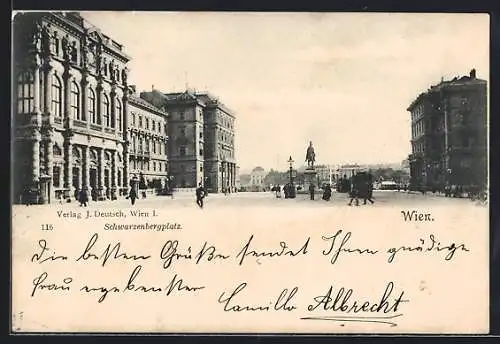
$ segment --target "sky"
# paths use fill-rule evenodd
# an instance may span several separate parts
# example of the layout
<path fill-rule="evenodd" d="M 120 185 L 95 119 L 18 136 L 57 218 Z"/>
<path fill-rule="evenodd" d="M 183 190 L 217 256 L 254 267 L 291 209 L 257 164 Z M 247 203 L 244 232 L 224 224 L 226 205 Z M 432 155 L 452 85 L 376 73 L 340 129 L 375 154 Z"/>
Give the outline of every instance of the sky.
<path fill-rule="evenodd" d="M 303 165 L 308 144 L 311 140 L 315 148 L 317 164 L 338 164 L 351 163 L 368 164 L 401 162 L 411 151 L 410 115 L 405 109 L 419 94 L 440 81 L 467 74 L 474 67 L 479 78 L 489 80 L 489 16 L 484 14 L 287 13 L 143 12 L 82 12 L 83 17 L 124 46 L 125 52 L 131 56 L 129 83 L 137 85 L 137 91 L 149 91 L 152 87 L 163 92 L 180 91 L 188 88 L 213 93 L 236 114 L 235 134 L 236 158 L 242 172 L 258 166 L 286 171 L 290 155 L 297 167 Z"/>

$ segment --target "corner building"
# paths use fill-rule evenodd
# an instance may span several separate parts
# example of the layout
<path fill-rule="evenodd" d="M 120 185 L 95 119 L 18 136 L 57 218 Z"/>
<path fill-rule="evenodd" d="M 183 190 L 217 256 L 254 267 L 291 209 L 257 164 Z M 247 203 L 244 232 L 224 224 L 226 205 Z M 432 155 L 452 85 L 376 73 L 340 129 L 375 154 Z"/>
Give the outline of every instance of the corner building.
<path fill-rule="evenodd" d="M 452 185 L 466 187 L 475 186 L 486 187 L 488 166 L 487 145 L 487 82 L 476 77 L 476 69 L 472 69 L 468 76 L 458 77 L 448 81 L 442 81 L 438 84 L 430 87 L 428 91 L 419 95 L 410 105 L 407 110 L 411 113 L 412 137 L 412 153 L 409 157 L 410 171 L 410 185 L 417 188 L 422 187 L 439 190 Z"/>
<path fill-rule="evenodd" d="M 174 178 L 176 186 L 182 188 L 194 188 L 199 183 L 203 183 L 208 191 L 215 193 L 236 190 L 237 174 L 237 169 L 235 153 L 235 113 L 229 109 L 213 95 L 186 90 L 185 92 L 173 93 L 161 93 L 154 90 L 150 92 L 142 92 L 140 97 L 159 107 L 165 107 L 169 115 L 168 125 L 169 149 L 168 153 L 170 173 Z"/>
<path fill-rule="evenodd" d="M 130 98 L 127 63 L 131 60 L 121 45 L 85 21 L 78 13 L 70 12 L 32 12 L 15 15 L 13 27 L 14 58 L 13 81 L 13 124 L 14 130 L 13 141 L 13 194 L 15 202 L 24 202 L 26 197 L 35 198 L 35 203 L 49 203 L 55 201 L 71 201 L 80 189 L 86 190 L 91 200 L 113 200 L 126 193 L 129 186 L 129 133 L 127 129 Z"/>

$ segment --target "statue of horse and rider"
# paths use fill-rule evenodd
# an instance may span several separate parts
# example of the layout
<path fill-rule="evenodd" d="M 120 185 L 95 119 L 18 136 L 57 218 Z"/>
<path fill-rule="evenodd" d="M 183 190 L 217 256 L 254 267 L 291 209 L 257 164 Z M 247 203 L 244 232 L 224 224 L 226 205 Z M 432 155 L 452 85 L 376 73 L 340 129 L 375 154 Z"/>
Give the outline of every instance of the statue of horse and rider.
<path fill-rule="evenodd" d="M 312 142 L 310 142 L 309 146 L 307 149 L 306 156 L 306 160 L 309 168 L 313 169 L 314 167 L 315 157 L 315 153 Z"/>

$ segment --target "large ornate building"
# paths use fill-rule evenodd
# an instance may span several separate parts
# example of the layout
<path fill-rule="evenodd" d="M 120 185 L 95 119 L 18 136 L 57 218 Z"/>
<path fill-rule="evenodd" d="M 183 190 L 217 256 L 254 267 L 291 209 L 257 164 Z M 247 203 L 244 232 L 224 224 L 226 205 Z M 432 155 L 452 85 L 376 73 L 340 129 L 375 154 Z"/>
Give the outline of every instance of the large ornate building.
<path fill-rule="evenodd" d="M 168 133 L 169 137 L 169 162 L 170 172 L 174 179 L 177 187 L 186 188 L 194 188 L 199 183 L 203 183 L 209 192 L 221 192 L 225 190 L 236 190 L 237 172 L 234 137 L 235 131 L 235 114 L 230 110 L 215 97 L 207 93 L 201 93 L 188 90 L 178 93 L 162 93 L 154 90 L 150 92 L 142 92 L 140 97 L 159 107 L 166 108 L 169 115 Z"/>
<path fill-rule="evenodd" d="M 442 188 L 446 185 L 473 186 L 485 186 L 487 181 L 488 162 L 487 149 L 487 84 L 485 80 L 477 78 L 474 68 L 469 75 L 447 81 L 442 81 L 417 97 L 410 105 L 407 110 L 411 113 L 412 137 L 412 153 L 409 157 L 410 171 L 410 183 L 413 187 Z"/>
<path fill-rule="evenodd" d="M 14 180 L 13 191 L 15 201 L 23 201 L 24 196 L 36 194 L 37 202 L 48 203 L 56 199 L 70 200 L 78 189 L 86 189 L 93 200 L 116 199 L 120 194 L 124 194 L 129 186 L 130 163 L 139 160 L 135 150 L 130 154 L 130 133 L 134 138 L 136 131 L 128 129 L 130 104 L 138 111 L 152 111 L 153 115 L 162 118 L 159 122 L 162 129 L 156 142 L 165 142 L 166 136 L 164 129 L 166 114 L 156 109 L 152 110 L 133 97 L 131 102 L 127 65 L 130 59 L 124 51 L 122 46 L 85 21 L 78 13 L 45 12 L 41 13 L 28 12 L 15 15 L 13 31 L 14 54 L 13 87 L 14 102 L 13 117 L 14 137 L 13 170 Z M 161 153 L 154 157 L 162 161 L 161 170 L 165 170 L 166 154 L 160 159 Z"/>

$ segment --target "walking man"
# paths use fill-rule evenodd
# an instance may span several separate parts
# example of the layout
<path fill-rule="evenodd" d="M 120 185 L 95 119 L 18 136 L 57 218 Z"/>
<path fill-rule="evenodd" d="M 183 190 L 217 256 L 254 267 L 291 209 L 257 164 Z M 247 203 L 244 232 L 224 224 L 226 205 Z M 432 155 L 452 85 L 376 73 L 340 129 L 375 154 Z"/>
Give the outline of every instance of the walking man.
<path fill-rule="evenodd" d="M 134 205 L 137 198 L 137 194 L 135 186 L 132 186 L 129 193 L 129 197 L 131 201 L 131 204 Z"/>
<path fill-rule="evenodd" d="M 206 195 L 206 190 L 203 188 L 202 183 L 199 183 L 199 185 L 197 189 L 196 190 L 196 201 L 197 205 L 201 208 L 203 208 L 203 199 Z"/>
<path fill-rule="evenodd" d="M 353 175 L 351 178 L 351 179 L 350 200 L 348 204 L 350 207 L 352 204 L 353 200 L 355 200 L 356 206 L 359 206 L 359 178 L 357 175 Z"/>
<path fill-rule="evenodd" d="M 88 199 L 87 191 L 85 187 L 79 191 L 78 198 L 80 205 L 80 206 L 84 206 L 87 207 Z"/>

